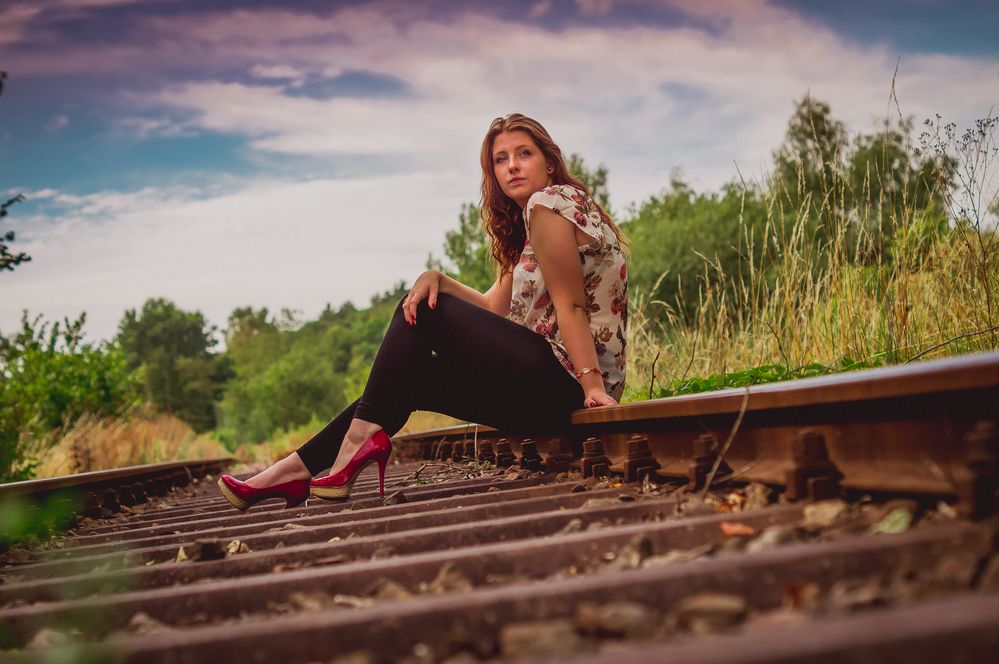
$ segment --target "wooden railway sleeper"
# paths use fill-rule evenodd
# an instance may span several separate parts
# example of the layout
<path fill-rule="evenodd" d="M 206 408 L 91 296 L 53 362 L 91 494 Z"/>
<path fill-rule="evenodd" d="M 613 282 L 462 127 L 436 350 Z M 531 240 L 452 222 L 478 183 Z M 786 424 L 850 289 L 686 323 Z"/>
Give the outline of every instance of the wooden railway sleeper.
<path fill-rule="evenodd" d="M 792 501 L 809 500 L 826 500 L 841 496 L 840 481 L 843 475 L 829 457 L 824 436 L 820 432 L 810 429 L 803 429 L 792 442 L 792 467 L 787 470 L 785 482 L 787 498 Z"/>
<path fill-rule="evenodd" d="M 995 420 L 984 420 L 976 423 L 973 429 L 966 434 L 965 439 L 967 446 L 967 474 L 957 482 L 960 513 L 975 519 L 981 519 L 991 516 L 997 512 L 997 490 L 999 490 L 999 428 Z"/>

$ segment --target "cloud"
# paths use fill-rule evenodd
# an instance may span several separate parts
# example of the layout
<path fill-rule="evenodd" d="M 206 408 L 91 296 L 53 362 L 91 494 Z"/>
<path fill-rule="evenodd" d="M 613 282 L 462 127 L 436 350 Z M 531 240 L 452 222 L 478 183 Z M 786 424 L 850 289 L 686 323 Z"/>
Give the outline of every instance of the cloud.
<path fill-rule="evenodd" d="M 400 279 L 413 280 L 422 270 L 429 251 L 439 252 L 445 230 L 452 228 L 461 204 L 476 184 L 473 173 L 439 172 L 347 180 L 320 179 L 302 182 L 263 179 L 240 183 L 218 182 L 199 187 L 148 188 L 128 193 L 109 191 L 80 196 L 45 189 L 32 194 L 44 207 L 32 217 L 19 217 L 18 249 L 33 255 L 33 261 L 4 277 L 4 297 L 0 302 L 0 329 L 14 329 L 23 307 L 52 318 L 77 315 L 82 308 L 88 310 L 88 334 L 95 339 L 111 337 L 126 307 L 140 307 L 147 297 L 166 296 L 185 308 L 202 310 L 214 324 L 222 325 L 234 307 L 244 305 L 296 308 L 314 317 L 327 302 L 337 305 L 349 299 L 363 306 L 373 291 L 387 289 Z"/>
<path fill-rule="evenodd" d="M 298 81 L 304 78 L 306 73 L 297 68 L 286 65 L 254 65 L 250 70 L 251 76 L 258 78 Z"/>
<path fill-rule="evenodd" d="M 111 136 L 141 140 L 153 137 L 164 137 L 173 138 L 194 136 L 198 134 L 198 130 L 193 123 L 173 118 L 163 117 L 156 118 L 135 116 L 117 118 L 112 122 L 111 131 Z"/>
<path fill-rule="evenodd" d="M 17 43 L 26 37 L 28 25 L 32 19 L 39 15 L 42 10 L 39 6 L 26 3 L 17 3 L 0 10 L 0 45 Z"/>
<path fill-rule="evenodd" d="M 552 8 L 552 4 L 551 0 L 542 0 L 534 4 L 530 9 L 527 15 L 529 19 L 534 19 L 539 18 L 549 13 Z"/>
<path fill-rule="evenodd" d="M 578 8 L 581 13 L 585 15 L 596 16 L 604 16 L 610 13 L 614 4 L 613 0 L 575 0 Z"/>
<path fill-rule="evenodd" d="M 407 24 L 379 5 L 344 9 L 322 18 L 287 12 L 231 12 L 199 17 L 197 24 L 158 18 L 157 30 L 191 41 L 184 50 L 215 48 L 219 58 L 235 62 L 267 52 L 297 72 L 332 66 L 339 72 L 357 70 L 405 82 L 416 96 L 400 100 L 353 97 L 307 98 L 271 85 L 199 80 L 169 86 L 145 96 L 145 103 L 183 113 L 202 130 L 246 136 L 256 150 L 326 157 L 342 154 L 397 154 L 427 165 L 445 155 L 448 162 L 475 163 L 467 157 L 492 117 L 517 110 L 538 116 L 572 150 L 610 166 L 612 195 L 622 203 L 646 196 L 667 182 L 669 170 L 681 165 L 697 185 L 715 187 L 735 175 L 735 161 L 751 173 L 760 173 L 782 136 L 795 99 L 808 92 L 831 103 L 835 114 L 855 130 L 870 128 L 875 119 L 888 114 L 887 99 L 897 55 L 882 47 L 861 47 L 784 9 L 757 0 L 716 4 L 667 3 L 704 23 L 714 21 L 715 31 L 652 24 L 635 27 L 568 27 L 556 35 L 540 27 L 467 12 L 445 22 L 423 18 Z M 905 112 L 922 118 L 938 111 L 962 123 L 985 111 L 998 100 L 993 88 L 980 82 L 999 78 L 999 65 L 993 59 L 914 54 L 903 58 L 897 89 Z M 705 91 L 701 96 L 677 96 L 681 89 Z M 208 46 L 210 39 L 221 40 L 221 47 Z"/>
<path fill-rule="evenodd" d="M 0 45 L 17 43 L 31 39 L 35 40 L 52 34 L 44 23 L 81 17 L 91 10 L 138 3 L 142 0 L 34 0 L 17 2 L 16 0 L 0 11 Z"/>
<path fill-rule="evenodd" d="M 45 126 L 45 130 L 50 133 L 56 133 L 61 131 L 67 127 L 70 123 L 70 118 L 64 114 L 57 114 L 48 121 Z"/>
<path fill-rule="evenodd" d="M 60 193 L 57 190 L 49 188 L 28 192 L 24 192 L 26 199 L 32 200 L 49 199 L 55 197 Z"/>

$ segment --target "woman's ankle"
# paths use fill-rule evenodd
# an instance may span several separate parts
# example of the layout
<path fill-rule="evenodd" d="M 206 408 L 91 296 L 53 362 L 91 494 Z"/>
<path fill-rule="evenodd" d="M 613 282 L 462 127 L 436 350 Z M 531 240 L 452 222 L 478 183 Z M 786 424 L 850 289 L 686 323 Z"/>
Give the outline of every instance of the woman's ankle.
<path fill-rule="evenodd" d="M 253 487 L 260 488 L 297 480 L 311 479 L 312 474 L 297 455 L 293 453 L 262 471 L 247 481 Z"/>
<path fill-rule="evenodd" d="M 360 445 L 382 428 L 380 425 L 355 418 L 351 423 L 346 433 L 344 442 L 356 446 Z"/>
<path fill-rule="evenodd" d="M 306 479 L 310 479 L 314 475 L 308 469 L 295 451 L 280 461 L 283 465 L 282 476 L 288 478 L 286 481 Z"/>

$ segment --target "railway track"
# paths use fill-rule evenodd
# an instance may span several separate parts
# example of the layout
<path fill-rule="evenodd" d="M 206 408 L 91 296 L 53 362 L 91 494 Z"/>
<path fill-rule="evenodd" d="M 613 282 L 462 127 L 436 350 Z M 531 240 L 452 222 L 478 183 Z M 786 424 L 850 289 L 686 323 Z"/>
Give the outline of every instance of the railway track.
<path fill-rule="evenodd" d="M 383 501 L 372 470 L 362 476 L 349 503 L 316 502 L 290 510 L 268 502 L 241 514 L 224 502 L 209 476 L 137 508 L 81 520 L 73 530 L 43 546 L 13 551 L 0 571 L 0 657 L 10 661 L 221 662 L 546 661 L 802 661 L 979 661 L 999 647 L 999 571 L 996 519 L 999 353 L 575 413 L 572 433 L 564 438 L 527 438 L 472 425 L 398 437 Z"/>

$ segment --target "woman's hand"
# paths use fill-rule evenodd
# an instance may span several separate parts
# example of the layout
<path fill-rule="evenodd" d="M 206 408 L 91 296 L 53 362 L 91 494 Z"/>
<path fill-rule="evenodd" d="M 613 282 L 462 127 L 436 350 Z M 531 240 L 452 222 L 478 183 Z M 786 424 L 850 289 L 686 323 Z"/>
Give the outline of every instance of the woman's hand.
<path fill-rule="evenodd" d="M 596 388 L 587 391 L 584 400 L 584 407 L 589 408 L 612 405 L 616 405 L 617 402 L 614 398 L 607 394 L 605 390 L 601 388 Z"/>
<path fill-rule="evenodd" d="M 405 320 L 411 326 L 416 324 L 416 318 L 417 306 L 424 298 L 428 298 L 428 304 L 432 310 L 436 307 L 441 275 L 439 272 L 431 270 L 421 274 L 417 279 L 404 302 L 402 307 Z"/>

